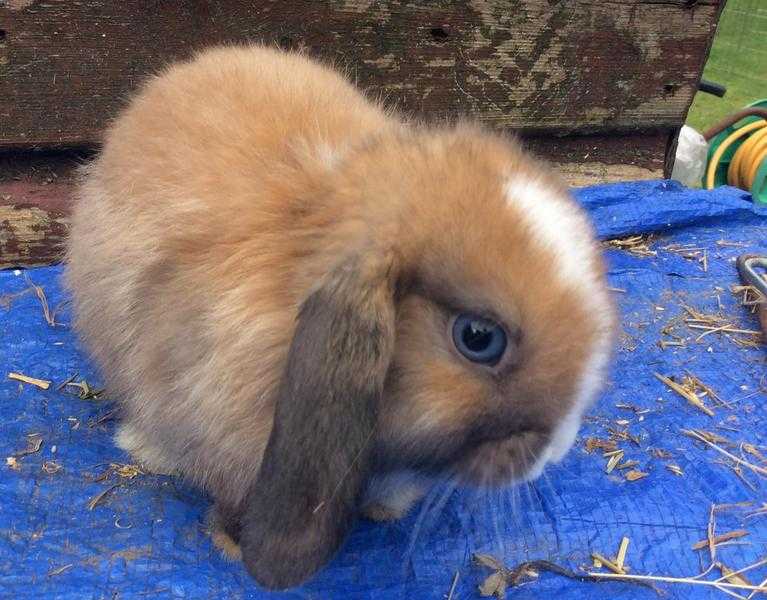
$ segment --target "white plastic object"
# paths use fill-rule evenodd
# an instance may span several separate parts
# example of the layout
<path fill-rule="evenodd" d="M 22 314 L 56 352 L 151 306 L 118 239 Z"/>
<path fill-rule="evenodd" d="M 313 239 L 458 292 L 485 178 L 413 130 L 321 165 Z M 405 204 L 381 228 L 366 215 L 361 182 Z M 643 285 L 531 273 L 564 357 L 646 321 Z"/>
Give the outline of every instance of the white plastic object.
<path fill-rule="evenodd" d="M 673 169 L 671 178 L 678 181 L 688 187 L 700 187 L 702 178 L 704 174 L 707 160 L 708 144 L 703 136 L 692 127 L 684 125 L 680 131 Z"/>

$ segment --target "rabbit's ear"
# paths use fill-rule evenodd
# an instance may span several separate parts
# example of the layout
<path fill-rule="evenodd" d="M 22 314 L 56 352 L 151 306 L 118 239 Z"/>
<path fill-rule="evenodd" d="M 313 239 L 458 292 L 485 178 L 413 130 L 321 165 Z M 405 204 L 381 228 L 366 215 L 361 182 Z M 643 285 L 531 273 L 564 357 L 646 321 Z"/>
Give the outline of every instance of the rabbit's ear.
<path fill-rule="evenodd" d="M 360 492 L 367 479 L 379 401 L 394 346 L 394 271 L 391 258 L 363 259 L 355 257 L 334 270 L 319 289 L 302 304 L 276 401 L 273 427 L 256 482 L 246 498 L 242 524 L 241 545 L 245 567 L 262 586 L 280 590 L 302 583 L 332 558 L 345 538 L 353 522 Z"/>

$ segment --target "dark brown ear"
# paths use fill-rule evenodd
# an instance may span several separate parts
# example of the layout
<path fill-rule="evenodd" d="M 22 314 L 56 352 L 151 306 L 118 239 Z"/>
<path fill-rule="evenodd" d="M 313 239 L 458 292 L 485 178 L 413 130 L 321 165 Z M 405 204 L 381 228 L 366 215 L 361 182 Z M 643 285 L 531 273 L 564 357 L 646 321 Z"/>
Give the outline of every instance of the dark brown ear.
<path fill-rule="evenodd" d="M 366 480 L 379 400 L 391 357 L 394 340 L 394 315 L 391 261 L 364 261 L 355 258 L 331 273 L 324 285 L 307 299 L 301 308 L 276 402 L 274 424 L 257 479 L 247 498 L 242 521 L 241 544 L 245 566 L 258 583 L 268 588 L 282 589 L 301 584 L 332 558 L 345 538 L 355 518 L 358 496 Z"/>

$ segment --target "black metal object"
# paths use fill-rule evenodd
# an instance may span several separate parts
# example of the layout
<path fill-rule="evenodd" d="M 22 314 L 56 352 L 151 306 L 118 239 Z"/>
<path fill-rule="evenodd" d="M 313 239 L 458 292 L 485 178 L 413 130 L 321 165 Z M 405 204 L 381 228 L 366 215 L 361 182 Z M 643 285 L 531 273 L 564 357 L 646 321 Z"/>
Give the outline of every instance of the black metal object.
<path fill-rule="evenodd" d="M 701 79 L 697 88 L 701 91 L 721 98 L 726 94 L 727 88 L 723 85 L 703 79 Z"/>
<path fill-rule="evenodd" d="M 740 277 L 744 284 L 752 286 L 767 298 L 767 280 L 764 273 L 760 273 L 757 269 L 763 269 L 767 274 L 767 256 L 751 255 L 740 255 L 737 260 L 737 267 Z"/>

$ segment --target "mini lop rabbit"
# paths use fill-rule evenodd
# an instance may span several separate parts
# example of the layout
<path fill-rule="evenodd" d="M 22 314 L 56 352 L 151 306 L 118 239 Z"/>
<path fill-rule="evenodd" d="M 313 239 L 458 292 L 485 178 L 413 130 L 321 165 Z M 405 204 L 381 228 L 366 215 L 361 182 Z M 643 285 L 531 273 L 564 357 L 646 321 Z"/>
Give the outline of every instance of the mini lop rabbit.
<path fill-rule="evenodd" d="M 551 172 L 530 160 L 514 141 L 469 124 L 433 127 L 408 123 L 368 100 L 341 75 L 300 55 L 255 46 L 212 49 L 151 79 L 109 128 L 101 155 L 84 170 L 73 215 L 67 277 L 74 300 L 76 326 L 122 409 L 117 443 L 152 470 L 177 473 L 207 491 L 214 498 L 214 540 L 242 558 L 251 575 L 265 587 L 284 588 L 303 582 L 335 555 L 359 511 L 379 520 L 401 518 L 434 480 L 447 475 L 477 485 L 499 485 L 537 476 L 547 462 L 560 459 L 573 443 L 583 413 L 599 387 L 612 342 L 614 317 L 597 245 L 586 217 Z"/>

